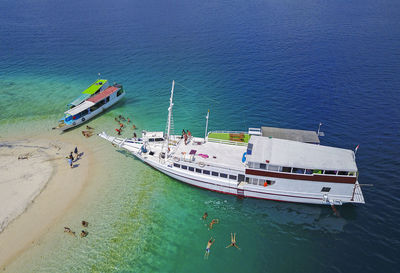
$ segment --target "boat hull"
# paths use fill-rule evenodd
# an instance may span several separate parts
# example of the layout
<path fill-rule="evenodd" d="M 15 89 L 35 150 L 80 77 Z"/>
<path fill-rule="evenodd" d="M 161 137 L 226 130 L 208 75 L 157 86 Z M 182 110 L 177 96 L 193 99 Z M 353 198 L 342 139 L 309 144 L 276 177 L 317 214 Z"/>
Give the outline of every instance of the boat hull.
<path fill-rule="evenodd" d="M 55 128 L 64 131 L 71 129 L 80 125 L 88 121 L 96 116 L 100 114 L 112 106 L 117 103 L 125 96 L 125 92 L 124 92 L 119 96 L 117 97 L 95 110 L 96 111 L 91 112 L 83 117 L 76 120 L 71 124 L 65 124 Z"/>

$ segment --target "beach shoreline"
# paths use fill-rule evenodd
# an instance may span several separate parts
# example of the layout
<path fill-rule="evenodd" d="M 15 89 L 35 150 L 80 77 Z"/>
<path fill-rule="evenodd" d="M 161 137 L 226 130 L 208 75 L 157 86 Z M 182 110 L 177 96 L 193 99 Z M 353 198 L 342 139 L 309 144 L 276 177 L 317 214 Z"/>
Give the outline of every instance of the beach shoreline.
<path fill-rule="evenodd" d="M 12 138 L 0 138 L 0 168 L 3 174 L 0 180 L 0 204 L 3 209 L 0 212 L 0 265 L 3 269 L 31 246 L 36 244 L 74 204 L 81 194 L 88 182 L 89 174 L 89 167 L 92 163 L 91 153 L 87 145 L 77 137 L 61 135 L 50 134 L 18 139 Z M 70 167 L 66 158 L 75 147 L 79 147 L 77 152 L 82 153 L 80 158 L 73 163 L 73 168 Z"/>

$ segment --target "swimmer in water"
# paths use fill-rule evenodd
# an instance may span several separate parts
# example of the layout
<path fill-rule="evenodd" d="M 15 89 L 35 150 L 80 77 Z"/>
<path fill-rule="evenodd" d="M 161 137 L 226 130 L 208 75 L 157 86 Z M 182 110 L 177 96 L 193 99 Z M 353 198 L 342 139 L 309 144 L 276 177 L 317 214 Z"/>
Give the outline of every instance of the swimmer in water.
<path fill-rule="evenodd" d="M 205 219 L 206 221 L 207 216 L 208 218 L 208 214 L 206 211 L 202 217 L 204 221 Z"/>
<path fill-rule="evenodd" d="M 205 259 L 208 259 L 210 251 L 210 249 L 212 245 L 215 241 L 216 240 L 211 237 L 207 244 L 204 256 Z"/>
<path fill-rule="evenodd" d="M 209 227 L 211 229 L 212 229 L 214 224 L 218 224 L 219 223 L 219 219 L 214 219 L 210 222 Z"/>
<path fill-rule="evenodd" d="M 231 232 L 231 244 L 230 244 L 227 246 L 225 247 L 228 248 L 233 246 L 235 247 L 240 250 L 241 249 L 237 246 L 236 239 L 236 233 L 232 234 Z"/>

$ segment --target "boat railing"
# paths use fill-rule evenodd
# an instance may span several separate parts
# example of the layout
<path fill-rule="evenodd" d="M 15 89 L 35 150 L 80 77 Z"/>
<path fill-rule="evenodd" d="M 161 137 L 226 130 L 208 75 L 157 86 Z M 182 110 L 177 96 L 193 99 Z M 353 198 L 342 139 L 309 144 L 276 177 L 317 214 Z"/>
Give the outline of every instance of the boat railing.
<path fill-rule="evenodd" d="M 230 166 L 222 164 L 213 163 L 205 161 L 197 160 L 194 158 L 190 156 L 186 157 L 178 156 L 173 156 L 173 154 L 170 155 L 175 163 L 183 162 L 188 164 L 192 164 L 195 168 L 197 164 L 200 168 L 203 168 L 207 166 L 214 168 L 237 172 L 243 172 L 244 170 L 245 169 L 233 168 Z"/>
<path fill-rule="evenodd" d="M 246 146 L 249 144 L 245 142 L 233 141 L 229 140 L 225 140 L 213 138 L 208 137 L 207 140 L 207 141 L 217 143 L 232 145 L 241 146 Z"/>
<path fill-rule="evenodd" d="M 249 132 L 239 131 L 228 131 L 219 130 L 215 131 L 212 131 L 208 132 L 207 136 L 208 135 L 212 133 L 219 133 L 234 134 L 246 134 Z"/>

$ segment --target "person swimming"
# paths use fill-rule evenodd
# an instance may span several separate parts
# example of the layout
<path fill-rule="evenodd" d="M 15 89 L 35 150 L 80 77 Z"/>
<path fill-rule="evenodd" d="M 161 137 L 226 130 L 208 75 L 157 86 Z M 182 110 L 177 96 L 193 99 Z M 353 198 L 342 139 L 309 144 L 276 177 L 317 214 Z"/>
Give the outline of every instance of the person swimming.
<path fill-rule="evenodd" d="M 82 230 L 80 234 L 80 238 L 81 236 L 82 238 L 87 236 L 88 234 L 88 232 L 84 230 Z"/>
<path fill-rule="evenodd" d="M 69 234 L 75 236 L 75 232 L 74 232 L 68 227 L 64 227 L 64 232 Z"/>
<path fill-rule="evenodd" d="M 207 244 L 204 256 L 205 259 L 208 259 L 210 251 L 210 249 L 212 245 L 215 241 L 216 240 L 211 237 Z"/>
<path fill-rule="evenodd" d="M 206 221 L 207 216 L 208 218 L 208 214 L 209 213 L 205 212 L 202 217 L 204 221 L 205 219 Z"/>
<path fill-rule="evenodd" d="M 82 220 L 81 223 L 83 227 L 88 227 L 88 224 L 90 224 L 86 221 Z"/>
<path fill-rule="evenodd" d="M 214 219 L 210 222 L 209 227 L 211 229 L 212 229 L 214 224 L 218 224 L 219 223 L 219 219 Z"/>
<path fill-rule="evenodd" d="M 231 233 L 231 244 L 230 244 L 227 246 L 225 247 L 228 248 L 233 246 L 235 247 L 240 250 L 241 249 L 237 246 L 236 239 L 236 233 Z"/>

